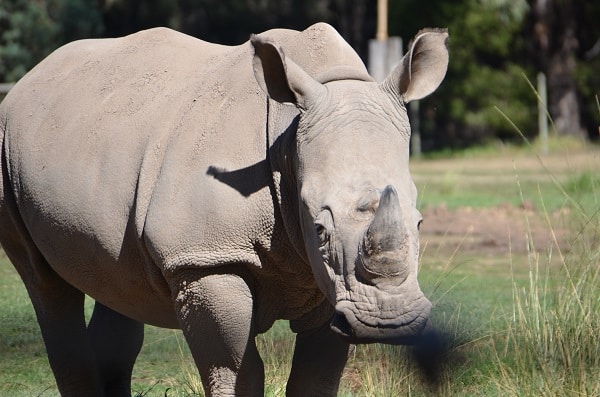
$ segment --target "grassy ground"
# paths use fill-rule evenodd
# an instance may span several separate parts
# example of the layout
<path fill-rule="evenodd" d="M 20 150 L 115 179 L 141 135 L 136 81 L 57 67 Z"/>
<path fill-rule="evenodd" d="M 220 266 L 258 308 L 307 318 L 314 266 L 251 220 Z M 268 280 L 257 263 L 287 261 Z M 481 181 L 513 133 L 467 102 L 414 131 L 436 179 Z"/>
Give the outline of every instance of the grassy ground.
<path fill-rule="evenodd" d="M 414 161 L 411 165 L 411 171 L 419 192 L 421 207 L 443 204 L 450 208 L 465 206 L 488 207 L 504 204 L 521 205 L 523 199 L 541 210 L 542 199 L 550 212 L 566 205 L 576 206 L 581 205 L 591 209 L 598 205 L 595 196 L 600 186 L 600 175 L 597 171 L 600 161 L 597 147 L 588 147 L 575 141 L 563 140 L 552 141 L 553 150 L 548 155 L 542 156 L 537 155 L 535 149 L 498 146 L 491 146 L 460 152 L 451 157 L 437 158 Z"/>
<path fill-rule="evenodd" d="M 498 266 L 480 275 L 473 259 L 458 256 L 454 259 L 459 265 L 451 271 L 441 259 L 423 265 L 421 272 L 421 284 L 426 294 L 436 302 L 436 315 L 440 323 L 447 324 L 450 330 L 465 338 L 485 338 L 481 341 L 469 342 L 470 349 L 487 342 L 490 328 L 503 328 L 507 313 L 501 308 L 510 306 L 512 278 Z M 57 395 L 31 305 L 18 277 L 3 257 L 0 262 L 0 362 L 0 394 L 8 396 L 52 396 Z M 167 389 L 169 396 L 188 395 L 201 389 L 188 349 L 179 331 L 146 327 L 146 336 L 144 346 L 135 368 L 133 387 L 134 391 L 151 396 L 163 396 Z M 350 360 L 344 378 L 341 396 L 388 395 L 389 386 L 385 383 L 394 378 L 398 388 L 403 389 L 407 377 L 411 377 L 399 363 L 406 357 L 406 349 L 399 347 L 386 347 L 370 345 L 358 347 Z M 293 336 L 283 320 L 266 334 L 259 337 L 259 348 L 265 361 L 268 382 L 267 395 L 279 396 L 284 395 L 284 387 L 293 348 Z M 476 381 L 474 368 L 489 364 L 483 361 L 465 368 L 466 373 L 460 374 L 469 396 L 468 385 Z M 520 270 L 514 275 L 520 285 L 526 286 L 527 270 Z M 364 371 L 366 360 L 371 367 L 368 372 Z M 382 387 L 381 393 L 377 393 L 374 387 Z M 366 381 L 363 376 L 369 376 L 370 380 Z"/>
<path fill-rule="evenodd" d="M 561 150 L 540 159 L 525 150 L 490 149 L 464 154 L 458 157 L 423 160 L 410 164 L 421 197 L 420 208 L 444 206 L 451 210 L 463 206 L 495 207 L 499 205 L 523 206 L 524 200 L 541 215 L 565 208 L 569 208 L 571 232 L 566 245 L 550 243 L 541 251 L 534 247 L 524 252 L 475 250 L 461 250 L 460 244 L 428 246 L 422 257 L 419 279 L 423 290 L 435 302 L 434 323 L 449 336 L 451 348 L 435 382 L 428 382 L 410 358 L 407 348 L 376 345 L 358 346 L 350 359 L 342 381 L 340 396 L 415 396 L 436 395 L 459 396 L 553 396 L 557 395 L 600 396 L 600 338 L 597 331 L 600 327 L 600 255 L 599 180 L 596 171 L 600 164 L 599 149 L 560 145 Z M 0 256 L 0 396 L 57 396 L 31 305 L 17 275 L 4 257 Z M 147 327 L 144 347 L 134 370 L 133 390 L 140 396 L 187 396 L 201 393 L 201 387 L 188 350 L 179 331 Z M 283 396 L 294 339 L 285 322 L 278 322 L 268 333 L 259 337 L 258 342 L 265 364 L 268 396 Z M 552 240 L 552 230 L 548 230 L 548 239 Z"/>

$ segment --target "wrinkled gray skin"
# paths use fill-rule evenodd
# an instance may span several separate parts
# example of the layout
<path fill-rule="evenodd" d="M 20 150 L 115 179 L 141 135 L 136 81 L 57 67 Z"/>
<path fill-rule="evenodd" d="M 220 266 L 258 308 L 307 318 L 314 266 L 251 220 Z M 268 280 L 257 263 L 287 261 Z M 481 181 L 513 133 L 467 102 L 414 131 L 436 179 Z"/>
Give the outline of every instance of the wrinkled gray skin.
<path fill-rule="evenodd" d="M 16 85 L 0 107 L 1 145 L 0 242 L 25 283 L 34 306 L 60 393 L 65 396 L 130 396 L 131 371 L 143 339 L 143 323 L 182 329 L 192 352 L 208 396 L 263 396 L 264 369 L 253 340 L 277 319 L 289 319 L 297 337 L 287 392 L 289 396 L 335 395 L 351 342 L 407 343 L 425 327 L 431 305 L 417 284 L 418 227 L 421 217 L 415 206 L 416 191 L 408 169 L 409 125 L 404 104 L 432 93 L 444 78 L 448 60 L 445 31 L 420 31 L 400 65 L 381 85 L 372 81 L 359 58 L 331 27 L 319 23 L 302 32 L 273 29 L 235 48 L 206 43 L 167 29 L 152 29 L 119 39 L 79 41 L 62 47 L 37 66 Z M 86 326 L 83 314 L 84 293 L 97 300 L 90 324 Z"/>

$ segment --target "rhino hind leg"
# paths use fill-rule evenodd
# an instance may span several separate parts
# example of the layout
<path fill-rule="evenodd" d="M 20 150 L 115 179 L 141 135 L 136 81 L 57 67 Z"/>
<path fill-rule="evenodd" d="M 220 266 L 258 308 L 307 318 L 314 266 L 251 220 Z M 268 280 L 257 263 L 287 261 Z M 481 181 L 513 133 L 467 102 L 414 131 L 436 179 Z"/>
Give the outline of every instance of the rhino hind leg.
<path fill-rule="evenodd" d="M 105 393 L 105 388 L 102 384 L 101 373 L 96 356 L 97 349 L 93 348 L 84 317 L 84 294 L 69 284 L 53 271 L 30 237 L 18 214 L 15 206 L 4 179 L 3 194 L 0 198 L 0 241 L 2 247 L 22 279 L 25 285 L 35 311 L 47 352 L 49 361 L 60 393 L 63 397 L 74 396 L 100 397 L 125 395 L 125 393 L 119 394 Z M 91 330 L 99 330 L 103 327 L 94 326 Z"/>
<path fill-rule="evenodd" d="M 49 267 L 44 259 L 34 247 L 16 244 L 14 239 L 4 238 L 6 229 L 0 224 L 2 246 L 23 280 L 33 305 L 45 345 L 49 361 L 61 396 L 102 396 L 94 355 L 86 333 L 84 313 L 84 294 L 74 288 L 63 280 Z"/>
<path fill-rule="evenodd" d="M 87 338 L 83 306 L 84 302 L 84 294 L 67 283 L 54 272 L 32 241 L 20 217 L 8 182 L 6 165 L 2 155 L 2 184 L 0 193 L 0 242 L 5 252 L 24 282 L 34 308 L 43 337 L 51 367 L 54 373 L 57 385 L 62 396 L 101 396 L 93 353 Z"/>
<path fill-rule="evenodd" d="M 124 316 L 101 304 L 97 301 L 88 327 L 88 332 L 99 373 L 100 382 L 105 396 L 131 396 L 131 377 L 134 364 L 143 344 L 144 331 L 143 324 Z"/>
<path fill-rule="evenodd" d="M 59 392 L 63 397 L 74 396 L 106 397 L 111 396 L 131 396 L 130 386 L 132 367 L 143 342 L 143 325 L 127 318 L 99 304 L 95 307 L 90 326 L 86 327 L 84 312 L 85 295 L 58 276 L 47 263 L 32 242 L 20 237 L 18 233 L 8 233 L 9 229 L 0 215 L 0 239 L 3 248 L 23 280 L 33 305 Z"/>

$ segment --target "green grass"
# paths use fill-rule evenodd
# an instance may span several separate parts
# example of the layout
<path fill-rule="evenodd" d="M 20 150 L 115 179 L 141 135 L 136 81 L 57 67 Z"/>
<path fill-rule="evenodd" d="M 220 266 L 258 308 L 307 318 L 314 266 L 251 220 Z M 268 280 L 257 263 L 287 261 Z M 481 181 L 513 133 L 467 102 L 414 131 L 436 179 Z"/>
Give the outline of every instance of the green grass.
<path fill-rule="evenodd" d="M 578 141 L 562 139 L 553 139 L 550 146 L 551 150 L 547 156 L 538 155 L 535 144 L 531 147 L 505 147 L 497 148 L 493 146 L 467 150 L 451 156 L 412 161 L 410 166 L 419 194 L 419 204 L 422 208 L 442 205 L 451 209 L 464 206 L 477 207 L 488 207 L 508 204 L 515 206 L 522 205 L 523 199 L 535 208 L 540 209 L 545 206 L 550 212 L 568 206 L 580 206 L 595 209 L 600 200 L 598 187 L 600 183 L 600 176 L 597 171 L 600 167 L 600 148 L 592 145 L 588 146 Z"/>
<path fill-rule="evenodd" d="M 435 321 L 464 339 L 476 340 L 490 334 L 490 329 L 504 326 L 507 314 L 505 308 L 510 307 L 512 298 L 511 287 L 514 278 L 525 286 L 528 272 L 523 271 L 513 277 L 499 266 L 491 266 L 489 271 L 481 272 L 475 258 L 458 255 L 450 265 L 439 258 L 422 265 L 421 282 L 423 290 L 436 303 Z M 0 332 L 3 336 L 0 343 L 0 395 L 29 396 L 33 395 L 52 396 L 57 395 L 31 305 L 18 277 L 3 257 L 0 264 Z M 202 392 L 190 354 L 179 331 L 146 327 L 145 343 L 134 370 L 133 390 L 140 395 L 155 396 L 186 396 Z M 406 348 L 375 345 L 359 346 L 349 361 L 340 392 L 340 396 L 390 395 L 389 390 L 405 390 L 406 384 L 414 384 L 415 394 L 423 385 L 415 371 L 402 365 Z M 266 396 L 283 396 L 293 347 L 293 336 L 285 321 L 279 321 L 267 334 L 259 336 L 258 345 L 264 359 L 267 379 Z M 478 372 L 471 369 L 460 373 L 461 385 L 478 384 Z M 475 353 L 482 341 L 469 343 L 467 349 Z M 478 367 L 489 365 L 486 360 L 475 355 Z"/>
<path fill-rule="evenodd" d="M 492 374 L 496 385 L 503 395 L 512 396 L 534 395 L 545 396 L 600 396 L 600 332 L 600 248 L 598 244 L 600 233 L 600 216 L 597 208 L 593 213 L 578 212 L 573 216 L 576 227 L 572 239 L 569 253 L 558 251 L 560 267 L 556 268 L 546 264 L 549 258 L 534 254 L 529 257 L 529 285 L 525 287 L 513 286 L 513 314 L 506 324 L 506 336 L 501 341 L 503 345 L 497 344 L 498 371 Z"/>
<path fill-rule="evenodd" d="M 2 258 L 0 262 L 0 333 L 0 395 L 6 396 L 57 395 L 31 305 L 19 280 L 6 260 Z M 506 313 L 500 315 L 501 306 L 510 306 L 511 277 L 499 270 L 478 274 L 479 265 L 470 265 L 470 259 L 464 258 L 465 262 L 450 272 L 443 263 L 423 265 L 421 283 L 424 290 L 437 304 L 435 313 L 437 321 L 457 327 L 457 332 L 476 338 L 489 332 L 487 321 L 492 319 L 499 324 Z M 201 388 L 191 356 L 179 331 L 146 327 L 146 336 L 143 348 L 134 371 L 133 390 L 141 395 L 154 396 L 183 396 L 201 392 Z M 418 383 L 418 375 L 406 373 L 400 378 L 390 376 L 398 369 L 393 366 L 406 356 L 406 349 L 398 347 L 367 345 L 358 347 L 348 363 L 340 396 L 389 395 L 387 390 L 374 395 L 374 388 L 387 384 L 385 379 L 397 379 L 389 385 L 389 389 L 405 388 L 407 379 Z M 266 394 L 270 396 L 284 396 L 285 383 L 289 370 L 294 338 L 285 321 L 280 321 L 266 334 L 259 337 L 258 344 L 264 360 L 267 380 Z M 372 361 L 373 369 L 365 373 L 365 362 Z M 367 383 L 362 379 L 363 375 L 371 378 Z M 525 273 L 519 277 L 525 281 Z"/>

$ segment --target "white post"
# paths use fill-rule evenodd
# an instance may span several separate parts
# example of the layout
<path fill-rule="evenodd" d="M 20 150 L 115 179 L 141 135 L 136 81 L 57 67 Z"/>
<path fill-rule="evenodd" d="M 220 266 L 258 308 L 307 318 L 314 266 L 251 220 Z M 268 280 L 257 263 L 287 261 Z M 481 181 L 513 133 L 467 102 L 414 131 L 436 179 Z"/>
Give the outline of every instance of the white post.
<path fill-rule="evenodd" d="M 377 40 L 369 40 L 369 57 L 368 68 L 369 72 L 373 78 L 377 81 L 381 81 L 387 76 L 386 69 L 386 65 L 387 51 L 386 42 Z"/>
<path fill-rule="evenodd" d="M 0 83 L 0 94 L 7 94 L 14 85 L 14 83 Z"/>
<path fill-rule="evenodd" d="M 388 50 L 387 43 L 388 37 L 387 10 L 388 0 L 378 0 L 377 15 L 377 28 L 375 40 L 369 40 L 369 62 L 368 67 L 369 73 L 373 76 L 376 81 L 381 81 L 388 75 Z"/>

